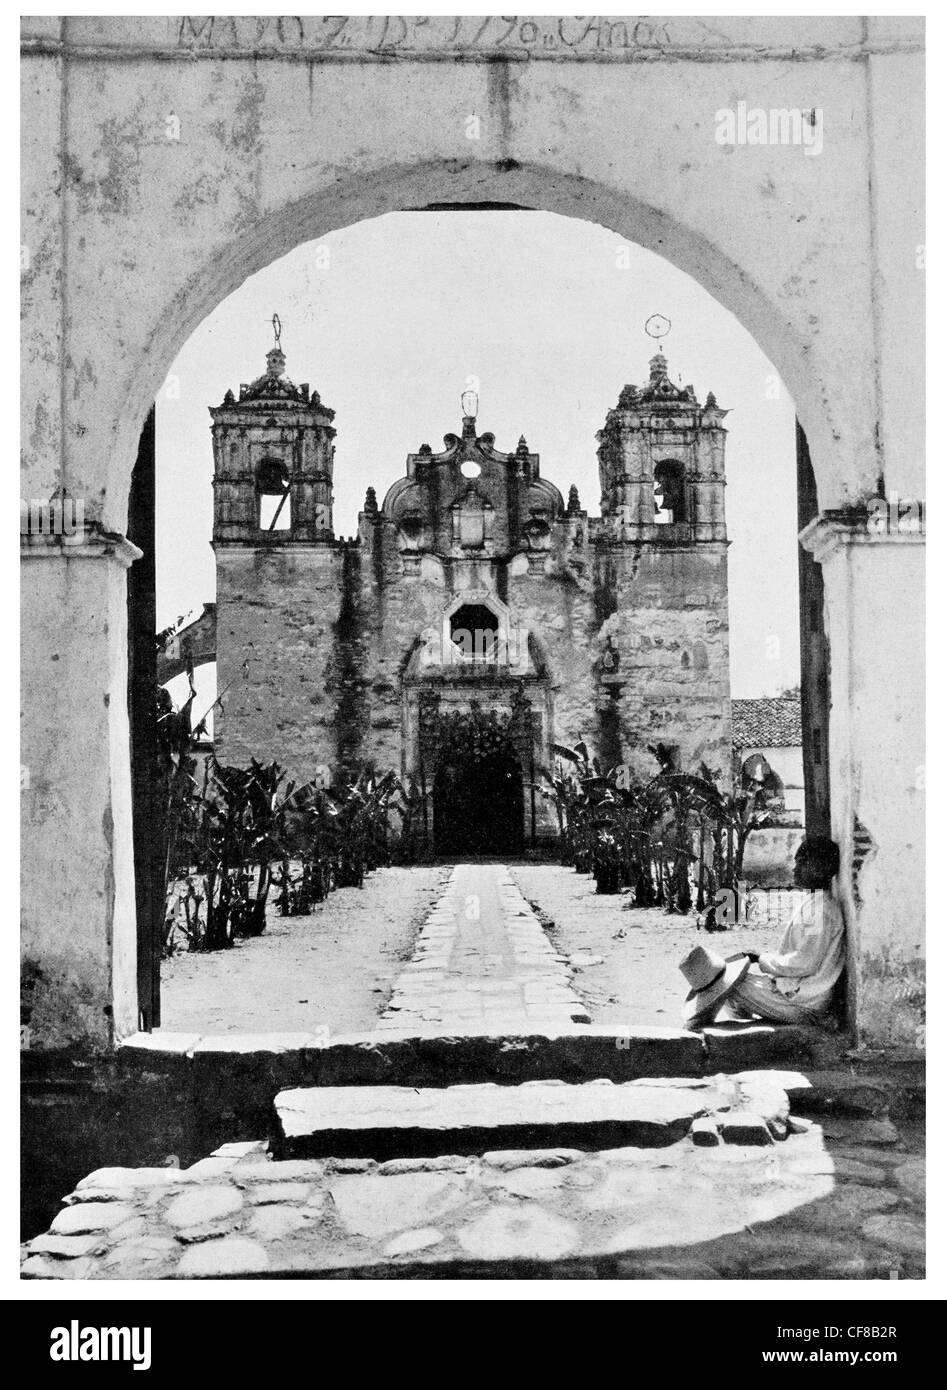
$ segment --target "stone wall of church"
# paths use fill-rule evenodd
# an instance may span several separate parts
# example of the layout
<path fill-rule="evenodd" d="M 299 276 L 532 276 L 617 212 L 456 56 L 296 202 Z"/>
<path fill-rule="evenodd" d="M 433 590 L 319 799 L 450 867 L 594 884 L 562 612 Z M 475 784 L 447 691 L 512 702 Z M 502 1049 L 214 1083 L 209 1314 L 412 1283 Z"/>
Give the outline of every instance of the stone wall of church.
<path fill-rule="evenodd" d="M 215 750 L 221 763 L 246 766 L 251 757 L 278 761 L 296 780 L 312 777 L 320 764 L 334 766 L 338 760 L 338 703 L 345 662 L 337 628 L 343 596 L 344 551 L 339 547 L 273 545 L 265 548 L 227 547 L 217 548 L 218 618 L 218 689 L 222 700 L 215 717 Z"/>
<path fill-rule="evenodd" d="M 449 562 L 430 555 L 407 561 L 399 551 L 393 526 L 363 515 L 357 545 L 236 547 L 218 548 L 218 678 L 223 702 L 216 721 L 216 752 L 223 763 L 275 758 L 297 779 L 313 777 L 318 769 L 370 765 L 380 772 L 413 770 L 416 765 L 413 720 L 405 720 L 405 677 L 422 632 L 438 628 L 458 581 Z M 589 546 L 585 518 L 557 525 L 548 555 L 517 558 L 491 587 L 507 604 L 513 624 L 529 630 L 537 662 L 548 678 L 548 688 L 535 687 L 531 698 L 549 712 L 545 723 L 546 757 L 552 744 L 586 740 L 607 764 L 626 762 L 643 778 L 657 769 L 648 747 L 659 742 L 676 746 L 681 767 L 728 770 L 730 740 L 726 553 L 724 547 L 654 548 Z M 486 678 L 464 681 L 464 694 L 488 705 L 509 698 Z M 618 656 L 615 671 L 602 669 L 607 647 Z"/>
<path fill-rule="evenodd" d="M 597 745 L 595 681 L 592 668 L 596 650 L 595 639 L 597 626 L 590 565 L 586 551 L 571 552 L 556 535 L 551 553 L 541 566 L 510 577 L 508 602 L 515 620 L 528 627 L 547 668 L 550 680 L 553 714 L 550 740 L 570 746 L 583 738 Z"/>
<path fill-rule="evenodd" d="M 616 571 L 610 585 L 615 597 L 614 610 L 603 624 L 597 639 L 603 649 L 609 636 L 620 657 L 615 674 L 602 678 L 602 698 L 617 705 L 622 757 L 639 777 L 654 771 L 657 763 L 647 748 L 659 742 L 676 747 L 680 770 L 693 772 L 701 762 L 724 775 L 724 786 L 729 789 L 731 746 L 727 561 L 725 546 L 702 546 L 690 549 L 649 549 L 611 562 Z"/>

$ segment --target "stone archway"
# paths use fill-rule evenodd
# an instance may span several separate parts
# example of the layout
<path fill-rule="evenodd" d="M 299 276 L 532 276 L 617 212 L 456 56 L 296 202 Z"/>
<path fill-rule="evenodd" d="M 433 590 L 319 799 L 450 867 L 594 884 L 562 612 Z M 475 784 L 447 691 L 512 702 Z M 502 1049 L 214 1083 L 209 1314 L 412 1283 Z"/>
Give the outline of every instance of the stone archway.
<path fill-rule="evenodd" d="M 830 503 L 873 481 L 870 472 L 844 480 L 839 471 L 839 422 L 834 418 L 838 400 L 829 389 L 816 352 L 793 329 L 776 302 L 722 248 L 672 212 L 649 205 L 631 193 L 545 163 L 509 164 L 438 159 L 415 165 L 386 165 L 349 180 L 336 179 L 266 214 L 210 258 L 202 259 L 171 301 L 136 355 L 132 355 L 120 392 L 103 507 L 104 516 L 124 530 L 124 508 L 141 425 L 178 352 L 202 321 L 249 276 L 302 244 L 355 223 L 404 209 L 486 207 L 540 210 L 594 222 L 659 255 L 688 274 L 742 323 L 777 369 L 797 407 L 797 413 L 808 440 L 820 497 Z"/>
<path fill-rule="evenodd" d="M 338 179 L 270 212 L 228 245 L 224 254 L 202 263 L 178 295 L 128 374 L 114 448 L 107 455 L 111 468 L 103 509 L 122 518 L 125 481 L 121 461 L 135 431 L 128 414 L 137 398 L 149 406 L 179 348 L 207 314 L 251 274 L 303 243 L 356 222 L 406 208 L 504 207 L 546 211 L 595 222 L 660 255 L 690 275 L 742 323 L 778 369 L 796 404 L 819 499 L 865 491 L 871 470 L 845 480 L 839 475 L 841 424 L 834 418 L 838 394 L 826 389 L 817 348 L 801 339 L 773 298 L 728 256 L 722 245 L 668 209 L 648 205 L 636 194 L 549 164 L 465 161 L 438 158 L 412 165 L 392 164 L 348 180 Z M 868 456 L 862 448 L 850 462 L 862 469 Z M 531 817 L 535 841 L 535 810 Z"/>
<path fill-rule="evenodd" d="M 432 40 L 362 34 L 342 53 L 334 35 L 289 25 L 261 38 L 239 20 L 203 21 L 74 17 L 25 20 L 24 130 L 27 134 L 24 401 L 25 494 L 85 498 L 89 526 L 84 544 L 27 546 L 24 762 L 30 770 L 25 831 L 25 953 L 41 967 L 47 996 L 36 1018 L 69 1020 L 36 1043 L 109 1042 L 134 1028 L 134 936 L 123 570 L 136 556 L 124 539 L 129 488 L 142 423 L 177 351 L 204 316 L 245 278 L 300 242 L 392 209 L 500 203 L 591 219 L 669 259 L 699 282 L 755 336 L 792 394 L 811 452 L 822 512 L 806 526 L 806 542 L 822 565 L 832 648 L 831 821 L 843 849 L 843 896 L 851 918 L 852 970 L 875 1015 L 869 1034 L 913 1040 L 913 1014 L 900 1003 L 916 978 L 923 742 L 912 722 L 922 700 L 922 535 L 867 536 L 858 511 L 874 494 L 916 496 L 922 491 L 918 336 L 903 330 L 923 317 L 922 277 L 909 251 L 923 240 L 914 160 L 922 148 L 920 91 L 921 39 L 912 21 L 836 19 L 665 21 L 659 41 L 642 41 L 624 25 L 606 41 L 568 26 L 548 46 L 437 28 Z M 808 54 L 806 99 L 836 112 L 835 134 L 819 160 L 798 158 L 767 188 L 751 153 L 714 144 L 712 113 L 733 100 L 735 74 L 783 105 L 795 102 L 801 54 Z M 853 894 L 854 825 L 867 826 L 880 848 Z M 470 110 L 482 113 L 482 138 L 475 148 L 463 131 Z M 843 213 L 845 239 L 826 230 Z M 691 115 L 676 120 L 684 89 Z M 874 595 L 892 596 L 880 615 Z M 887 670 L 900 674 L 893 696 Z"/>

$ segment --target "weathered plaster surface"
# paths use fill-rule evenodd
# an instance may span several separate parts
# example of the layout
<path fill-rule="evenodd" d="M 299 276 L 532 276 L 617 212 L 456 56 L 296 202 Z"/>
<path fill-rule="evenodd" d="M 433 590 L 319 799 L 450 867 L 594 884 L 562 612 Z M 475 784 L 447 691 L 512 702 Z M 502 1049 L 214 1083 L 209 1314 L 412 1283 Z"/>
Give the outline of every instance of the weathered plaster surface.
<path fill-rule="evenodd" d="M 131 862 L 124 567 L 136 552 L 127 542 L 91 541 L 79 547 L 57 547 L 58 558 L 31 551 L 23 568 L 23 602 L 30 621 L 21 648 L 24 717 L 21 738 L 23 841 L 22 934 L 29 1046 L 108 1045 L 115 1029 L 123 1034 L 136 1026 L 134 897 Z"/>
<path fill-rule="evenodd" d="M 822 564 L 826 587 L 825 614 L 832 654 L 832 702 L 829 755 L 833 797 L 832 829 L 843 853 L 840 883 L 849 928 L 849 998 L 862 1040 L 871 1045 L 923 1047 L 925 800 L 923 536 L 917 535 L 867 537 L 863 528 L 816 523 L 803 536 Z"/>

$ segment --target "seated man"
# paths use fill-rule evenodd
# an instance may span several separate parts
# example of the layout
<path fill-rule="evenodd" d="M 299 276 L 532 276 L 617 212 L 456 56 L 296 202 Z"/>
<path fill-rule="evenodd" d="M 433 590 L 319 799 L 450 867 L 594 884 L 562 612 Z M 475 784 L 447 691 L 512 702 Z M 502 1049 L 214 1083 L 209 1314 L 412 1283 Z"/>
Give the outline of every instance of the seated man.
<path fill-rule="evenodd" d="M 839 906 L 828 890 L 839 868 L 839 850 L 834 841 L 821 837 L 806 838 L 797 850 L 794 875 L 796 886 L 817 891 L 794 911 L 777 952 L 767 953 L 745 952 L 752 965 L 727 994 L 727 1002 L 735 1016 L 750 1014 L 767 1020 L 790 1023 L 823 1022 L 832 1002 L 834 989 L 845 964 L 844 926 Z"/>
<path fill-rule="evenodd" d="M 827 838 L 807 838 L 797 850 L 794 876 L 797 887 L 816 891 L 795 910 L 776 953 L 745 952 L 725 960 L 702 947 L 695 947 L 681 963 L 681 969 L 692 988 L 685 1001 L 683 1014 L 686 1027 L 700 1027 L 722 1016 L 731 1019 L 755 1016 L 771 1021 L 791 1023 L 826 1022 L 835 987 L 845 964 L 844 925 L 839 907 L 828 891 L 839 866 L 839 847 Z"/>

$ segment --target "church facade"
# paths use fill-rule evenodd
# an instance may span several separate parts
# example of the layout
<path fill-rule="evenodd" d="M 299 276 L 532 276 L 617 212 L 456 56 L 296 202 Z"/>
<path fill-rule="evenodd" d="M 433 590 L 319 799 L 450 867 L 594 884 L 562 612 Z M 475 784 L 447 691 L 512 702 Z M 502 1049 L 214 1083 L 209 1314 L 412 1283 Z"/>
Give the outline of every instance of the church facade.
<path fill-rule="evenodd" d="M 478 428 L 476 398 L 464 396 L 460 432 L 447 434 L 440 452 L 423 443 L 381 501 L 369 487 L 354 540 L 337 539 L 333 524 L 334 414 L 308 386 L 292 384 L 278 343 L 262 376 L 211 409 L 214 456 L 214 543 L 217 570 L 218 758 L 226 764 L 275 759 L 296 779 L 345 777 L 361 767 L 397 771 L 423 787 L 427 833 L 438 853 L 461 848 L 512 852 L 553 836 L 555 819 L 534 785 L 556 762 L 555 746 L 585 740 L 606 765 L 629 764 L 633 777 L 649 777 L 658 766 L 649 748 L 661 742 L 684 771 L 703 762 L 727 775 L 731 761 L 724 416 L 712 394 L 701 405 L 692 388 L 673 385 L 662 352 L 652 357 L 648 382 L 623 387 L 599 434 L 600 516 L 589 516 L 573 487 L 567 499 L 541 474 L 539 457 L 522 437 L 509 453 Z"/>

